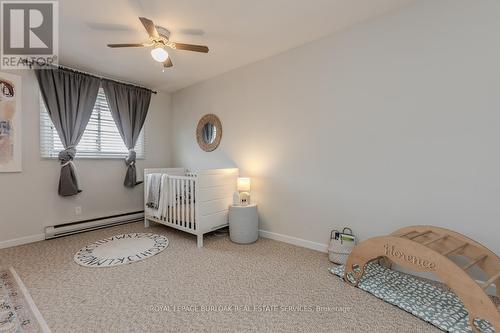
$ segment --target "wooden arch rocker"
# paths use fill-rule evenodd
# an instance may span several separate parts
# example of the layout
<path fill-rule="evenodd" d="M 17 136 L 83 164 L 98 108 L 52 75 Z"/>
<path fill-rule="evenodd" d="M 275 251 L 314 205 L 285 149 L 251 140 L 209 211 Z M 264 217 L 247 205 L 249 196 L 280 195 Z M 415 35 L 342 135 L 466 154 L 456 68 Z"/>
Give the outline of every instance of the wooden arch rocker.
<path fill-rule="evenodd" d="M 410 226 L 398 230 L 387 236 L 371 238 L 362 242 L 354 248 L 347 261 L 345 268 L 344 280 L 352 285 L 357 286 L 368 262 L 380 259 L 389 265 L 391 262 L 418 272 L 431 272 L 441 279 L 462 301 L 468 312 L 470 325 L 474 332 L 478 331 L 474 323 L 474 319 L 483 319 L 489 321 L 497 333 L 500 333 L 500 311 L 485 292 L 488 287 L 494 283 L 496 284 L 496 295 L 500 298 L 500 258 L 486 247 L 463 235 L 447 229 L 431 226 Z M 479 267 L 489 278 L 484 284 L 477 283 L 467 272 L 474 266 Z M 461 266 L 450 259 L 450 255 L 459 255 L 468 258 L 469 262 Z"/>

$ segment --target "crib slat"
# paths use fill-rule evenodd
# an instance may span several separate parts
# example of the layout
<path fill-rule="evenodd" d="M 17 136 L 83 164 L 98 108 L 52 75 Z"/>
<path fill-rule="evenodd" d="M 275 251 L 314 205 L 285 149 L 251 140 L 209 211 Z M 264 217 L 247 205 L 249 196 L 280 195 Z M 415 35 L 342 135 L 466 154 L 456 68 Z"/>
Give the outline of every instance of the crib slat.
<path fill-rule="evenodd" d="M 168 197 L 169 205 L 169 216 L 168 220 L 171 224 L 173 211 L 172 201 L 173 193 L 172 184 L 172 180 L 169 175 L 169 188 L 168 186 L 169 192 L 168 194 L 169 198 Z"/>
<path fill-rule="evenodd" d="M 180 179 L 177 180 L 178 193 L 178 197 L 177 201 L 178 205 L 178 215 L 177 224 L 182 226 L 182 186 L 181 188 L 182 180 Z"/>
<path fill-rule="evenodd" d="M 193 179 L 190 179 L 190 219 L 190 228 L 194 228 L 194 183 Z"/>
<path fill-rule="evenodd" d="M 177 211 L 176 218 L 176 222 L 177 226 L 179 224 L 180 216 L 180 193 L 181 195 L 180 188 L 180 182 L 178 178 L 176 181 L 176 205 Z"/>
<path fill-rule="evenodd" d="M 169 189 L 168 196 L 169 194 L 168 202 L 169 200 L 169 205 L 168 210 L 169 208 L 169 215 L 168 220 L 171 224 L 172 220 L 173 210 L 172 199 L 173 195 L 172 184 L 172 178 L 169 177 L 168 179 Z"/>
<path fill-rule="evenodd" d="M 186 179 L 184 181 L 184 227 L 188 227 L 188 217 L 189 219 L 188 212 L 188 204 L 189 186 L 189 181 L 190 180 Z"/>
<path fill-rule="evenodd" d="M 175 224 L 176 224 L 177 216 L 177 188 L 176 184 L 177 180 L 175 179 L 173 179 L 173 196 L 174 194 L 173 201 L 174 199 L 173 203 L 174 211 L 172 223 Z"/>
<path fill-rule="evenodd" d="M 168 220 L 168 215 L 167 210 L 164 206 L 166 203 L 167 205 L 164 195 L 165 197 L 165 193 L 168 193 L 167 187 L 168 185 L 168 177 L 163 177 L 163 174 L 162 176 L 161 189 L 161 193 L 163 193 L 162 197 L 161 195 L 160 197 L 162 201 L 162 210 L 160 214 L 161 218 L 160 217 L 161 220 L 166 221 Z"/>
<path fill-rule="evenodd" d="M 184 224 L 186 220 L 185 219 L 184 213 L 186 212 L 186 203 L 184 202 L 186 194 L 185 191 L 184 187 L 184 183 L 186 182 L 183 178 L 181 181 L 181 194 L 182 196 L 181 201 L 182 205 L 181 216 L 181 226 L 185 226 Z"/>
<path fill-rule="evenodd" d="M 179 219 L 179 223 L 182 228 L 184 222 L 182 216 L 182 215 L 184 211 L 184 200 L 183 195 L 184 197 L 184 191 L 182 187 L 182 185 L 184 181 L 181 179 L 179 179 Z"/>
<path fill-rule="evenodd" d="M 197 196 L 196 189 L 196 182 L 197 180 L 194 176 L 192 183 L 193 185 L 191 198 L 192 202 L 191 208 L 192 212 L 192 221 L 193 225 L 192 227 L 195 231 L 197 228 L 196 213 L 195 209 L 196 209 L 195 205 L 196 199 L 196 194 Z"/>
<path fill-rule="evenodd" d="M 168 178 L 168 221 L 169 223 L 172 219 L 172 180 L 169 176 Z"/>
<path fill-rule="evenodd" d="M 177 193 L 176 195 L 175 184 L 175 179 L 172 179 L 172 221 L 169 221 L 174 224 L 175 224 L 175 213 L 176 215 L 175 205 L 176 201 L 175 200 Z"/>
<path fill-rule="evenodd" d="M 185 227 L 188 228 L 189 228 L 189 197 L 190 183 L 189 179 L 186 179 L 185 184 Z"/>
<path fill-rule="evenodd" d="M 182 224 L 185 228 L 186 224 L 186 201 L 185 203 L 186 197 L 186 180 L 184 179 L 182 179 L 182 202 L 181 200 L 182 206 Z"/>
<path fill-rule="evenodd" d="M 177 183 L 177 179 L 174 178 L 173 181 L 173 205 L 174 209 L 172 223 L 175 224 L 176 224 L 177 218 Z"/>
<path fill-rule="evenodd" d="M 189 179 L 186 179 L 185 182 L 185 193 L 186 191 L 185 198 L 185 227 L 189 227 Z"/>
<path fill-rule="evenodd" d="M 165 186 L 165 195 L 167 195 L 167 199 L 165 202 L 166 206 L 165 208 L 166 222 L 169 222 L 170 214 L 169 215 L 169 210 L 170 206 L 169 205 L 170 195 L 169 180 L 170 182 L 168 175 L 167 176 Z"/>

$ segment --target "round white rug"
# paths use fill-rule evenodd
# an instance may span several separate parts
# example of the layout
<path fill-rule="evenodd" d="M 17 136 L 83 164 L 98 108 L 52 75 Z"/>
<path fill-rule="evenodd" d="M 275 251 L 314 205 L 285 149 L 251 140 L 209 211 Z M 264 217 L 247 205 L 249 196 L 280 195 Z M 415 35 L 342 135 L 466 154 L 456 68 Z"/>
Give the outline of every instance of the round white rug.
<path fill-rule="evenodd" d="M 129 234 L 123 234 L 100 240 L 88 245 L 77 252 L 74 257 L 74 261 L 80 265 L 88 267 L 109 267 L 127 264 L 147 259 L 157 254 L 166 249 L 169 243 L 168 239 L 164 236 L 155 234 L 145 233 L 131 233 Z"/>

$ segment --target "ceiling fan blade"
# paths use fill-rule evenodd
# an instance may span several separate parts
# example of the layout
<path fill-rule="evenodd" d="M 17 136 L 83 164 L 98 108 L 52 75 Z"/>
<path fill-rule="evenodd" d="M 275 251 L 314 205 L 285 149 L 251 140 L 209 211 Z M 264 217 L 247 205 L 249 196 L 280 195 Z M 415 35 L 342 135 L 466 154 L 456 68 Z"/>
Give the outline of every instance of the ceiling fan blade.
<path fill-rule="evenodd" d="M 146 30 L 151 38 L 159 38 L 159 34 L 153 22 L 153 21 L 150 20 L 144 17 L 139 17 L 140 20 Z"/>
<path fill-rule="evenodd" d="M 138 43 L 134 44 L 107 44 L 108 47 L 113 48 L 133 47 L 145 47 L 150 46 L 145 43 Z"/>
<path fill-rule="evenodd" d="M 164 64 L 163 62 L 164 67 L 172 67 L 173 65 L 173 64 L 170 57 L 168 57 L 167 60 L 165 60 Z"/>
<path fill-rule="evenodd" d="M 168 46 L 174 49 L 183 50 L 193 51 L 197 52 L 208 53 L 210 49 L 206 46 L 199 45 L 187 44 L 172 42 L 168 42 L 167 45 Z"/>

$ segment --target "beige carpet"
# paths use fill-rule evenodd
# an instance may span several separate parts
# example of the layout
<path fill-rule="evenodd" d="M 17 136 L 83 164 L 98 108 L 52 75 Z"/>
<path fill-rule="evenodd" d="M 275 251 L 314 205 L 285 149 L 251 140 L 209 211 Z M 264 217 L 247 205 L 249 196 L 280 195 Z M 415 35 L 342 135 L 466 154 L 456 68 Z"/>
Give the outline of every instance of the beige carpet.
<path fill-rule="evenodd" d="M 169 247 L 161 253 L 149 259 L 132 264 L 108 268 L 87 268 L 77 265 L 73 260 L 74 253 L 87 244 L 116 234 L 145 231 L 140 222 L 52 240 L 0 250 L 0 265 L 14 266 L 53 332 L 251 332 L 440 332 L 432 326 L 358 289 L 352 288 L 326 271 L 330 264 L 325 254 L 262 238 L 253 245 L 239 245 L 231 243 L 227 237 L 207 236 L 204 249 L 197 249 L 195 237 L 166 227 L 156 225 L 146 231 L 167 235 L 170 241 Z"/>

